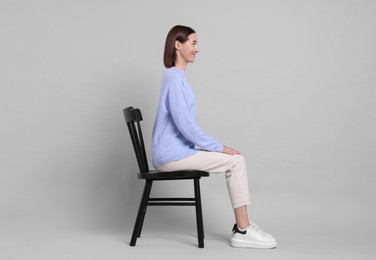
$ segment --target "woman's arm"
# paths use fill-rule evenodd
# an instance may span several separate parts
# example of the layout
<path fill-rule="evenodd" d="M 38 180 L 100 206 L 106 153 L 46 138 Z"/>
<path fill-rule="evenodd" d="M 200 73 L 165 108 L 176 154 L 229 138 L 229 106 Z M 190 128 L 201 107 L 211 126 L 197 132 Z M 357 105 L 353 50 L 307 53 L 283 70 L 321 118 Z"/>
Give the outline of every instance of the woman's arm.
<path fill-rule="evenodd" d="M 195 117 L 195 112 L 192 107 L 192 103 L 194 102 L 194 96 L 190 98 L 189 94 L 185 93 L 184 87 L 180 81 L 176 81 L 174 82 L 170 82 L 167 105 L 176 126 L 182 135 L 189 141 L 197 147 L 204 150 L 210 151 L 223 152 L 224 148 L 223 145 L 207 134 L 197 123 Z"/>

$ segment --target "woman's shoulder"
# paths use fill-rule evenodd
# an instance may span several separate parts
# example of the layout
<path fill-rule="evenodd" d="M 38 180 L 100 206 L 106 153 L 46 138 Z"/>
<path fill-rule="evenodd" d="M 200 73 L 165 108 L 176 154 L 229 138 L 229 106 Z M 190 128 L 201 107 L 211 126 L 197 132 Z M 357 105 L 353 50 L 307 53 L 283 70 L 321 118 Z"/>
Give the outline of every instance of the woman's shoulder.
<path fill-rule="evenodd" d="M 184 71 L 180 69 L 175 67 L 173 67 L 165 69 L 164 73 L 164 77 L 175 79 L 184 79 L 185 77 L 185 73 Z"/>
<path fill-rule="evenodd" d="M 175 67 L 173 67 L 165 69 L 163 78 L 162 83 L 163 88 L 166 89 L 171 89 L 169 88 L 177 89 L 181 89 L 185 91 L 188 86 L 189 88 L 189 84 L 186 78 L 185 72 L 184 71 L 180 69 Z"/>

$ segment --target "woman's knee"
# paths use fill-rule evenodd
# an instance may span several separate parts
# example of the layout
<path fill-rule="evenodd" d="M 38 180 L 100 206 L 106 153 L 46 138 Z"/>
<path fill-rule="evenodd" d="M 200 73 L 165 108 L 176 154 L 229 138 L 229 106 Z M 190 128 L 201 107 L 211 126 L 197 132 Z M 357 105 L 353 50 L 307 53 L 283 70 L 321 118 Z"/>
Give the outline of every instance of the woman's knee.
<path fill-rule="evenodd" d="M 234 155 L 234 160 L 236 163 L 237 164 L 246 166 L 245 165 L 245 159 L 243 155 L 239 154 L 240 155 Z"/>

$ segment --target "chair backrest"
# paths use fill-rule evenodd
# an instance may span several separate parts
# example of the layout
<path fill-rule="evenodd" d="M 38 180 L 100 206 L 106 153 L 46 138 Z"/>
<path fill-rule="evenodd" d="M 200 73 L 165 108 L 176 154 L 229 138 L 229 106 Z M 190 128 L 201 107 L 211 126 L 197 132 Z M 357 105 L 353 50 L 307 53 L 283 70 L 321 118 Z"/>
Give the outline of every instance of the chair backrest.
<path fill-rule="evenodd" d="M 145 149 L 143 137 L 140 122 L 143 120 L 141 112 L 138 108 L 129 107 L 124 109 L 123 110 L 125 120 L 128 127 L 129 132 L 132 142 L 133 146 L 136 156 L 139 168 L 141 173 L 145 173 L 149 171 L 148 163 Z"/>

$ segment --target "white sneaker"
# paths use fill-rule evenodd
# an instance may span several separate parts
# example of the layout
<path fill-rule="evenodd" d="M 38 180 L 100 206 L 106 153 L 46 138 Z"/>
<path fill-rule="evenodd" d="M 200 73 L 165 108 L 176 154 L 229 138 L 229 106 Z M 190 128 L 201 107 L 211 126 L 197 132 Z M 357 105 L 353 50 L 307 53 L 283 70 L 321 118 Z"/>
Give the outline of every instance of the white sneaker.
<path fill-rule="evenodd" d="M 245 231 L 240 231 L 236 224 L 234 225 L 233 230 L 233 235 L 230 241 L 231 246 L 235 247 L 246 248 L 261 248 L 266 249 L 273 248 L 277 247 L 277 242 L 273 236 L 262 231 L 255 223 L 251 223 Z"/>

